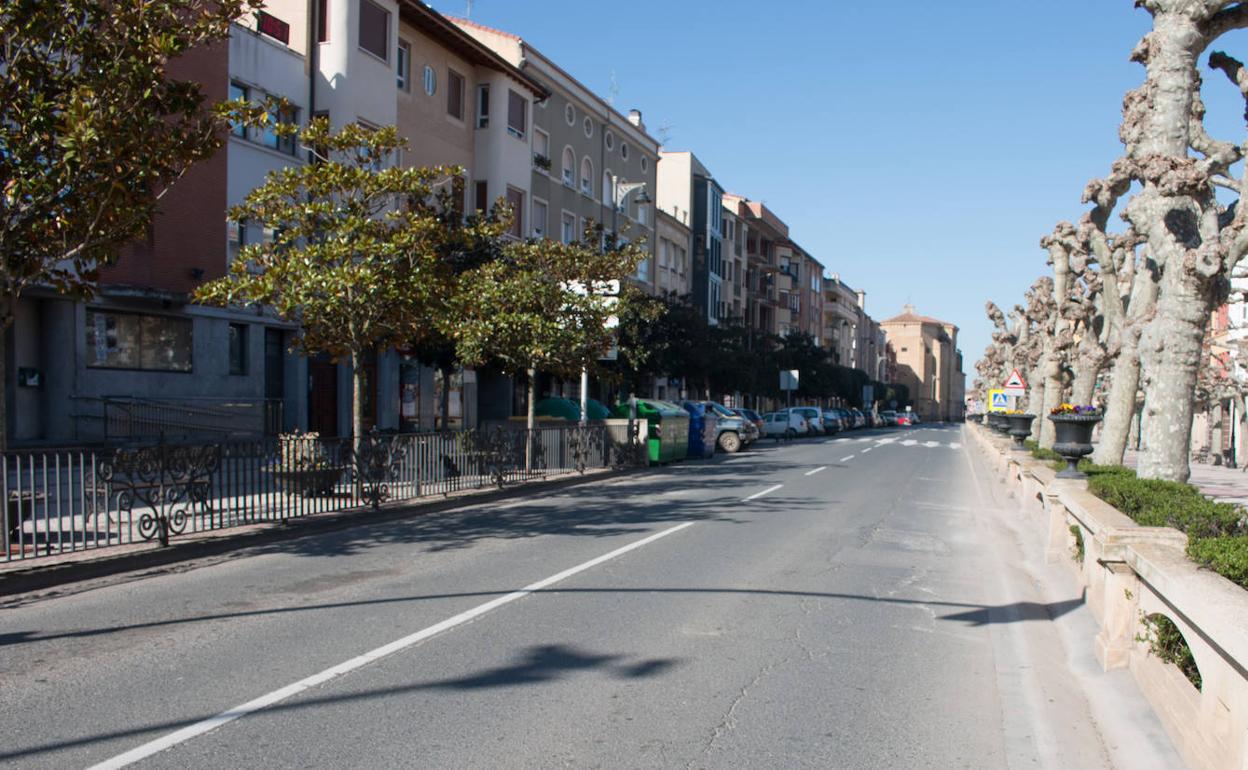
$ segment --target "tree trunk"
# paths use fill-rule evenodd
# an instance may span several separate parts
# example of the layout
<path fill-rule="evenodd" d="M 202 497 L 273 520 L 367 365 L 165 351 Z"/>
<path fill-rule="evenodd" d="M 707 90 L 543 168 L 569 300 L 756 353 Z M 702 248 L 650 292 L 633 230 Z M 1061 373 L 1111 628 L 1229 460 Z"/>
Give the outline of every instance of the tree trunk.
<path fill-rule="evenodd" d="M 1055 442 L 1055 425 L 1046 417 L 1062 403 L 1065 385 L 1062 375 L 1061 355 L 1058 349 L 1058 343 L 1055 339 L 1048 350 L 1041 366 L 1044 378 L 1043 405 L 1037 421 L 1041 422 L 1039 443 L 1042 448 L 1051 449 Z"/>
<path fill-rule="evenodd" d="M 1098 376 L 1101 370 L 1104 357 L 1100 354 L 1099 346 L 1085 345 L 1081 343 L 1077 352 L 1075 376 L 1071 384 L 1071 403 L 1078 405 L 1093 405 L 1093 396 Z"/>
<path fill-rule="evenodd" d="M 1140 365 L 1138 355 L 1138 343 L 1124 341 L 1113 370 L 1113 374 L 1105 405 L 1105 414 L 1099 442 L 1093 454 L 1093 462 L 1102 465 L 1121 465 L 1123 460 L 1135 414 L 1140 375 Z"/>
<path fill-rule="evenodd" d="M 1029 372 L 1029 388 L 1027 410 L 1031 413 L 1037 415 L 1036 419 L 1032 421 L 1030 439 L 1039 443 L 1043 423 L 1047 422 L 1044 401 L 1045 381 L 1043 375 L 1043 365 L 1038 365 Z"/>
<path fill-rule="evenodd" d="M 352 432 L 353 444 L 357 451 L 361 448 L 364 436 L 364 391 L 367 385 L 366 370 L 364 366 L 362 354 L 355 352 L 351 356 L 353 381 L 352 392 Z"/>
<path fill-rule="evenodd" d="M 450 385 L 451 369 L 439 369 L 442 379 L 442 386 L 439 406 L 440 416 L 440 423 L 442 430 L 449 430 L 449 415 Z"/>
<path fill-rule="evenodd" d="M 537 398 L 537 370 L 531 366 L 527 371 L 528 381 L 528 391 L 526 413 L 526 471 L 531 471 L 533 466 L 533 439 L 535 427 L 535 405 Z"/>

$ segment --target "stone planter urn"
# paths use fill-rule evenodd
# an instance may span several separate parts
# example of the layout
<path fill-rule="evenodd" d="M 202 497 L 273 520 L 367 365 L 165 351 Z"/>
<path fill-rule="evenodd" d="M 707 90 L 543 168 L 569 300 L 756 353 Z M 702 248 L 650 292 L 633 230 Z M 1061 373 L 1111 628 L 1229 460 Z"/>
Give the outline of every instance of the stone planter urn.
<path fill-rule="evenodd" d="M 1102 414 L 1053 414 L 1048 417 L 1055 427 L 1055 443 L 1052 449 L 1067 461 L 1068 467 L 1056 474 L 1058 478 L 1075 479 L 1086 478 L 1086 475 L 1077 470 L 1078 460 L 1092 453 L 1093 449 L 1091 438 L 1094 426 L 1102 420 Z"/>
<path fill-rule="evenodd" d="M 998 413 L 992 413 L 990 416 L 990 422 L 989 427 L 996 433 L 1004 435 L 1008 429 L 1008 424 L 1005 415 Z"/>
<path fill-rule="evenodd" d="M 1031 414 L 1011 414 L 1006 417 L 1008 424 L 1008 434 L 1014 439 L 1014 451 L 1028 451 L 1024 443 L 1027 438 L 1031 435 L 1031 425 L 1036 416 Z"/>

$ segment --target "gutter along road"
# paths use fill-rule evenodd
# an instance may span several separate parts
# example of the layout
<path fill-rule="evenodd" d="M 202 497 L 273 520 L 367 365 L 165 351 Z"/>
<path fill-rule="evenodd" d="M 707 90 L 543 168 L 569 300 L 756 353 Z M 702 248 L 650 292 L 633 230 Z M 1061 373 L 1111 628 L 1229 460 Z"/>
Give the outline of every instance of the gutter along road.
<path fill-rule="evenodd" d="M 759 448 L 709 462 L 684 464 L 544 495 L 304 537 L 205 562 L 0 603 L 0 765 L 20 767 L 420 766 L 425 767 L 835 767 L 1176 766 L 1178 759 L 1125 672 L 1101 673 L 1092 660 L 1082 598 L 1057 567 L 1036 562 L 1011 519 L 1019 516 L 968 449 L 959 427 L 926 425 L 912 430 L 870 431 Z"/>

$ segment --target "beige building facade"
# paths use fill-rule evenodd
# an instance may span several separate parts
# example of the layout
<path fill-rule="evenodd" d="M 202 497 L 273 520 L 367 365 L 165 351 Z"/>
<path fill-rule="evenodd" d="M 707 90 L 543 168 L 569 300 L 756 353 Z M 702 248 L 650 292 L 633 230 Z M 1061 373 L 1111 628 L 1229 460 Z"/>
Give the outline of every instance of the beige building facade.
<path fill-rule="evenodd" d="M 957 347 L 958 328 L 953 324 L 918 314 L 913 305 L 905 305 L 902 314 L 880 322 L 888 343 L 896 350 L 896 369 L 894 382 L 907 386 L 913 407 L 924 420 L 935 421 L 960 420 L 963 416 L 963 399 L 965 376 L 961 370 L 961 354 Z"/>
<path fill-rule="evenodd" d="M 674 295 L 678 297 L 684 297 L 690 293 L 689 272 L 689 257 L 692 247 L 692 234 L 687 222 L 687 211 L 684 221 L 660 209 L 656 213 L 657 245 L 655 280 L 656 292 L 661 295 Z"/>

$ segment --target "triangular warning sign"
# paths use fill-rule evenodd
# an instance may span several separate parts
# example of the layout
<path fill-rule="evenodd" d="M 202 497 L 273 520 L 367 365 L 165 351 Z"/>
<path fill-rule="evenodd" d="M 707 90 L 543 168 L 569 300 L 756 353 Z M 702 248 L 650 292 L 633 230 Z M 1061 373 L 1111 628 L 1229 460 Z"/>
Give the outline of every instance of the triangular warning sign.
<path fill-rule="evenodd" d="M 1026 388 L 1025 384 L 1018 369 L 1013 369 L 1009 377 L 1005 383 L 1004 388 Z"/>

